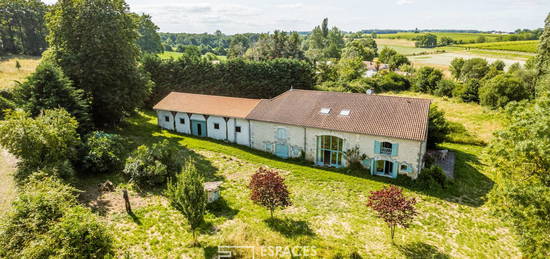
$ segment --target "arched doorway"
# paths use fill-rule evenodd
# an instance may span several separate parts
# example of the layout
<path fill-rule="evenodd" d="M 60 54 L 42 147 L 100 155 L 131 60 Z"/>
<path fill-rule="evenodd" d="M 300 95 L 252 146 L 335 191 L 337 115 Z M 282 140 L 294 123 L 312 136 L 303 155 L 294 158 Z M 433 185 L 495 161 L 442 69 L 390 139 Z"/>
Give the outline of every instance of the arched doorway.
<path fill-rule="evenodd" d="M 343 139 L 338 137 L 327 135 L 317 136 L 317 154 L 316 163 L 319 165 L 338 167 L 341 167 L 343 164 Z"/>

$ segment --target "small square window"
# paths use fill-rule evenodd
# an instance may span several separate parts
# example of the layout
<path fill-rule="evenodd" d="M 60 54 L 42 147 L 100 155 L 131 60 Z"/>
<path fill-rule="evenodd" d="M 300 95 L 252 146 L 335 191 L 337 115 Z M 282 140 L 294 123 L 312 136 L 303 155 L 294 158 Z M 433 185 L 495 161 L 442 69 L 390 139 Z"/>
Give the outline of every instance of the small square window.
<path fill-rule="evenodd" d="M 185 124 L 185 119 L 184 118 L 180 118 L 180 124 Z"/>
<path fill-rule="evenodd" d="M 239 133 L 241 132 L 241 127 L 240 126 L 236 126 L 235 129 L 236 132 Z"/>
<path fill-rule="evenodd" d="M 350 112 L 350 110 L 346 109 L 344 109 L 340 111 L 340 115 L 345 116 L 349 116 Z"/>
<path fill-rule="evenodd" d="M 171 121 L 170 120 L 169 116 L 165 116 L 165 121 L 167 122 Z"/>
<path fill-rule="evenodd" d="M 408 165 L 406 164 L 401 164 L 400 169 L 402 171 L 408 171 Z"/>
<path fill-rule="evenodd" d="M 214 129 L 219 129 L 220 127 L 219 128 L 219 123 L 214 123 Z"/>
<path fill-rule="evenodd" d="M 329 108 L 321 108 L 320 111 L 321 114 L 329 114 L 331 109 Z"/>

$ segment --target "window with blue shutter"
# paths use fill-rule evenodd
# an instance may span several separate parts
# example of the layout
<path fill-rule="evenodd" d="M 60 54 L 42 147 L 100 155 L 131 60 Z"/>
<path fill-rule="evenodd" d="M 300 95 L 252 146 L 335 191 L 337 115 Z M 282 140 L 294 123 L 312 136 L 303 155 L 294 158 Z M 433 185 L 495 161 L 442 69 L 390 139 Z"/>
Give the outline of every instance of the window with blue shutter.
<path fill-rule="evenodd" d="M 392 144 L 392 150 L 391 155 L 394 156 L 398 156 L 398 146 L 400 146 L 396 143 L 394 144 Z"/>
<path fill-rule="evenodd" d="M 374 154 L 380 154 L 380 150 L 381 144 L 379 141 L 374 141 Z"/>

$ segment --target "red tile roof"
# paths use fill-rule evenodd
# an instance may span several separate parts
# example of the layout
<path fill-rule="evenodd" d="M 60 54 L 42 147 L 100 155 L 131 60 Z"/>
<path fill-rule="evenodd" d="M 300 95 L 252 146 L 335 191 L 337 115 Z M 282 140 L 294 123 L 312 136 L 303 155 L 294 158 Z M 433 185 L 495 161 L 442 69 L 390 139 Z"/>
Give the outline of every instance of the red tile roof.
<path fill-rule="evenodd" d="M 154 106 L 153 109 L 158 110 L 172 111 L 210 115 L 226 117 L 245 118 L 261 100 L 255 99 L 240 98 L 220 96 L 196 94 L 186 93 L 172 92 Z"/>
<path fill-rule="evenodd" d="M 358 93 L 348 93 L 301 90 L 290 90 L 270 100 L 262 100 L 246 118 L 254 120 L 341 131 L 423 141 L 427 139 L 428 113 L 431 100 L 426 99 L 377 95 L 370 95 Z M 341 110 L 349 109 L 351 113 L 347 116 L 340 115 Z M 330 108 L 329 114 L 320 114 L 321 108 Z"/>

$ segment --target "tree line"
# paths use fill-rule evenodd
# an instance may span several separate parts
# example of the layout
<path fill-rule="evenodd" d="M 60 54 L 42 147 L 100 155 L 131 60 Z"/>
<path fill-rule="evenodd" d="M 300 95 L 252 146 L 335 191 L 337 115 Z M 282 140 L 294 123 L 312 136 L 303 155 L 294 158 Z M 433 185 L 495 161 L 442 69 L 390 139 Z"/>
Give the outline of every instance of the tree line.
<path fill-rule="evenodd" d="M 48 47 L 48 40 L 46 39 L 48 32 L 46 21 L 46 15 L 53 7 L 45 4 L 39 0 L 0 0 L 0 55 L 15 54 L 21 54 L 37 56 L 41 55 Z M 130 14 L 134 20 L 139 37 L 137 43 L 143 52 L 158 53 L 163 51 L 159 35 L 156 33 L 159 29 L 151 20 L 151 16 L 144 14 Z"/>

